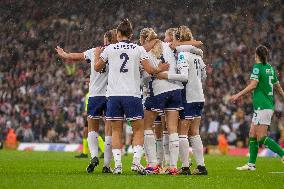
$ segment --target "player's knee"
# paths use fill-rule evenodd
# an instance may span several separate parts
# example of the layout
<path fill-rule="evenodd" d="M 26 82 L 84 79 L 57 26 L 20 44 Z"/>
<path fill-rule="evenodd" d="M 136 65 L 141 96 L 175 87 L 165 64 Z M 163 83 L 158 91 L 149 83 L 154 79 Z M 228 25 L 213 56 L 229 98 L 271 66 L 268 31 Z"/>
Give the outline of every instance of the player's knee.
<path fill-rule="evenodd" d="M 256 138 L 257 137 L 255 133 L 253 132 L 249 132 L 249 137 L 252 138 Z"/>
<path fill-rule="evenodd" d="M 199 135 L 199 129 L 191 129 L 189 132 L 189 136 L 194 136 Z"/>
<path fill-rule="evenodd" d="M 262 138 L 268 135 L 265 134 L 263 133 L 257 133 L 257 137 L 256 135 L 257 141 L 261 141 Z"/>
<path fill-rule="evenodd" d="M 188 129 L 184 127 L 179 127 L 178 131 L 179 130 L 178 134 L 179 132 L 179 135 L 187 135 L 188 133 Z"/>

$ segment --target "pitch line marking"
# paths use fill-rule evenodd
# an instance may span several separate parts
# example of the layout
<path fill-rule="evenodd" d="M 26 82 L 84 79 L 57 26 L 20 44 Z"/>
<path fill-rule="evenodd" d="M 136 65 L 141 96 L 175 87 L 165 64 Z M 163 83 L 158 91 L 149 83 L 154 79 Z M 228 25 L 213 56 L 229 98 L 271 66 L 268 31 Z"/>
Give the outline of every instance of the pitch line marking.
<path fill-rule="evenodd" d="M 275 174 L 284 174 L 284 172 L 270 172 L 268 173 Z"/>

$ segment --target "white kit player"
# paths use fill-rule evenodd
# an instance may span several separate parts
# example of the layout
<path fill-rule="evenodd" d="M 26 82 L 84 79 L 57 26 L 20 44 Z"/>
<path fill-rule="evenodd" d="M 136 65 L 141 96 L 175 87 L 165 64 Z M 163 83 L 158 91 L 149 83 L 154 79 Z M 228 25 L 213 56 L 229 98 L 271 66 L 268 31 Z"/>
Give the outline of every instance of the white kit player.
<path fill-rule="evenodd" d="M 193 53 L 187 52 L 179 52 L 178 55 L 178 60 L 179 74 L 173 75 L 171 76 L 167 73 L 162 73 L 158 74 L 158 78 L 169 79 L 171 78 L 175 80 L 187 81 L 184 85 L 183 95 L 184 109 L 180 113 L 179 137 L 180 143 L 180 154 L 182 162 L 182 168 L 180 171 L 181 174 L 190 174 L 189 150 L 188 135 L 189 137 L 193 150 L 193 154 L 197 163 L 197 168 L 193 172 L 193 174 L 208 174 L 204 163 L 203 150 L 203 145 L 199 133 L 199 127 L 201 119 L 201 116 L 205 100 L 203 92 L 202 84 L 202 80 L 206 78 L 206 67 L 203 61 L 201 56 Z M 192 34 L 189 28 L 185 26 L 180 26 L 175 35 L 176 40 L 183 41 L 187 41 L 192 39 Z"/>
<path fill-rule="evenodd" d="M 106 119 L 111 121 L 112 135 L 112 148 L 115 164 L 114 174 L 122 174 L 121 151 L 122 147 L 121 138 L 123 130 L 123 120 L 125 115 L 126 119 L 130 121 L 133 129 L 133 150 L 134 152 L 132 166 L 132 170 L 136 171 L 141 174 L 145 174 L 144 167 L 139 163 L 143 154 L 143 116 L 144 118 L 140 87 L 140 65 L 142 65 L 145 71 L 152 75 L 167 70 L 169 66 L 166 64 L 161 64 L 156 68 L 151 66 L 148 60 L 149 58 L 147 53 L 144 48 L 128 41 L 130 40 L 133 31 L 132 26 L 128 19 L 124 19 L 117 27 L 117 35 L 118 43 L 110 45 L 104 49 L 102 53 L 100 51 L 96 51 L 96 55 L 101 57 L 96 61 L 95 68 L 96 71 L 101 71 L 105 66 L 108 61 L 109 67 L 109 71 L 107 91 L 107 98 L 108 96 Z"/>
<path fill-rule="evenodd" d="M 91 159 L 90 163 L 86 169 L 87 172 L 89 173 L 93 172 L 95 167 L 99 164 L 98 153 L 98 138 L 99 124 L 99 120 L 105 114 L 106 110 L 106 105 L 107 101 L 106 94 L 107 82 L 108 72 L 108 68 L 107 64 L 99 73 L 94 70 L 95 58 L 94 56 L 96 47 L 81 53 L 67 53 L 61 48 L 57 46 L 56 50 L 60 57 L 71 60 L 85 60 L 91 64 L 91 70 L 89 88 L 89 97 L 87 110 L 88 118 L 88 142 L 89 150 L 91 154 Z M 111 173 L 110 163 L 112 158 L 111 146 L 112 140 L 110 125 L 108 121 L 105 121 L 105 139 L 104 166 L 102 172 L 105 173 Z M 108 45 L 117 42 L 116 37 L 116 30 L 110 30 L 104 34 L 104 45 Z"/>
<path fill-rule="evenodd" d="M 152 77 L 148 85 L 149 92 L 149 96 L 146 100 L 144 104 L 145 110 L 145 132 L 144 130 L 145 140 L 144 145 L 149 165 L 146 170 L 150 172 L 157 173 L 157 160 L 155 140 L 154 134 L 152 128 L 154 122 L 159 112 L 165 112 L 168 128 L 169 133 L 169 137 L 170 165 L 167 173 L 173 175 L 177 174 L 177 165 L 179 149 L 179 140 L 177 130 L 178 126 L 179 110 L 183 109 L 181 91 L 183 88 L 182 84 L 178 81 L 159 80 Z M 157 66 L 159 62 L 167 62 L 170 66 L 168 73 L 176 73 L 176 61 L 171 49 L 169 45 L 159 40 L 153 47 L 149 52 L 150 61 L 152 65 Z M 144 28 L 140 33 L 140 40 L 141 44 L 150 43 L 158 38 L 157 35 L 152 28 Z"/>

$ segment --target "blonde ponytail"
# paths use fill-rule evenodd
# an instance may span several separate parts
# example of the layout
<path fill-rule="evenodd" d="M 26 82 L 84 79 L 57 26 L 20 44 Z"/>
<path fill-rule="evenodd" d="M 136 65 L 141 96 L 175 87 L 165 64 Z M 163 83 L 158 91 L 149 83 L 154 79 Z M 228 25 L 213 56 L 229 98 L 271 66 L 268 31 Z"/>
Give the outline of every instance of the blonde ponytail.
<path fill-rule="evenodd" d="M 150 52 L 152 52 L 157 59 L 160 59 L 161 56 L 163 51 L 162 45 L 162 41 L 160 40 L 159 39 L 151 50 Z"/>
<path fill-rule="evenodd" d="M 151 28 L 143 28 L 140 33 L 140 37 L 144 39 L 145 41 L 149 42 L 153 40 L 158 39 L 158 36 L 155 31 Z M 155 44 L 153 48 L 152 48 L 150 52 L 154 54 L 155 57 L 159 59 L 161 57 L 162 53 L 162 41 L 158 40 Z"/>

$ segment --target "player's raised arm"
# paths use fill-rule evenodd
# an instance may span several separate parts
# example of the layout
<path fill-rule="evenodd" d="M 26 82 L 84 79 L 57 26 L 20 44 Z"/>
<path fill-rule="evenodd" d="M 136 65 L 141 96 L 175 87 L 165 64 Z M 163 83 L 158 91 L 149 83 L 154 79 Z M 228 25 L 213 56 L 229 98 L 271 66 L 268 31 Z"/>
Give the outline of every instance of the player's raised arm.
<path fill-rule="evenodd" d="M 96 72 L 99 72 L 106 66 L 108 58 L 107 55 L 107 49 L 103 50 L 105 49 L 98 47 L 95 49 L 95 63 L 96 61 L 94 68 Z"/>
<path fill-rule="evenodd" d="M 201 49 L 191 45 L 178 45 L 180 46 L 176 46 L 176 48 L 175 48 L 178 53 L 181 52 L 188 52 L 201 56 L 203 59 L 203 51 Z"/>
<path fill-rule="evenodd" d="M 61 47 L 57 46 L 55 49 L 58 54 L 61 58 L 75 61 L 84 60 L 84 53 L 68 53 L 64 51 Z"/>
<path fill-rule="evenodd" d="M 192 39 L 194 40 L 179 42 L 174 42 L 171 44 L 175 46 L 184 45 L 191 45 L 197 47 L 199 47 L 203 45 L 203 42 L 201 41 L 196 40 Z"/>

